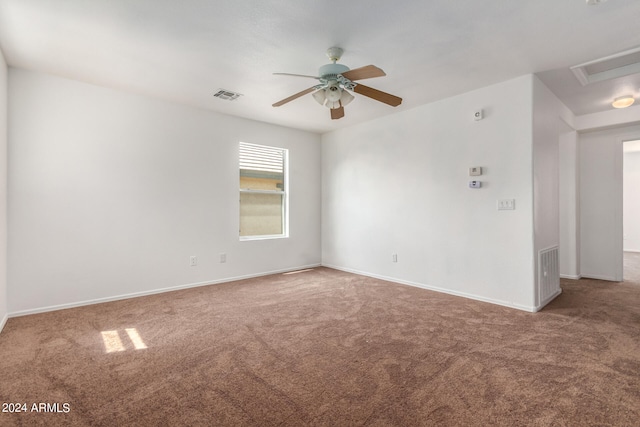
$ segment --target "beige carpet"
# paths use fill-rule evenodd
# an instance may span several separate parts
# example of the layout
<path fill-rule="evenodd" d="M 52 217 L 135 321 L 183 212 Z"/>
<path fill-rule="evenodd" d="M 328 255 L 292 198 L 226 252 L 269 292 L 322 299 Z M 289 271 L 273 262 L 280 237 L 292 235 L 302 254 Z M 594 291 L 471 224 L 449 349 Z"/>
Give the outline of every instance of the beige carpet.
<path fill-rule="evenodd" d="M 10 319 L 0 337 L 0 400 L 5 403 L 27 403 L 27 413 L 0 413 L 0 425 L 198 426 L 202 425 L 253 426 L 640 426 L 640 283 L 562 280 L 563 294 L 537 315 L 324 268 L 306 272 L 273 276 Z M 46 403 L 54 413 L 32 411 L 34 403 Z"/>

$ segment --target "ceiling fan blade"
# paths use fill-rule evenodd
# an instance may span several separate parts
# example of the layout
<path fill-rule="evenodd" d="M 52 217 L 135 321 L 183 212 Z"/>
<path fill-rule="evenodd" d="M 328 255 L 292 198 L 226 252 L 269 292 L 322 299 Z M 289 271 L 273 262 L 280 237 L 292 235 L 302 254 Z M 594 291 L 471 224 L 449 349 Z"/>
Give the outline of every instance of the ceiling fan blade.
<path fill-rule="evenodd" d="M 344 117 L 344 107 L 341 106 L 341 107 L 333 109 L 330 109 L 331 115 L 331 119 L 335 120 Z"/>
<path fill-rule="evenodd" d="M 402 98 L 398 97 L 382 91 L 360 84 L 356 84 L 353 91 L 360 94 L 395 107 L 402 103 Z"/>
<path fill-rule="evenodd" d="M 315 86 L 309 88 L 295 94 L 291 96 L 273 104 L 271 105 L 274 107 L 278 107 L 283 105 L 302 96 L 303 96 L 316 90 Z"/>
<path fill-rule="evenodd" d="M 383 70 L 373 65 L 369 65 L 358 68 L 342 73 L 342 76 L 352 81 L 370 78 L 379 77 L 385 76 L 386 74 Z"/>
<path fill-rule="evenodd" d="M 311 78 L 318 80 L 320 79 L 320 78 L 316 76 L 304 75 L 299 74 L 283 73 L 273 73 L 273 75 L 281 75 L 298 77 Z"/>

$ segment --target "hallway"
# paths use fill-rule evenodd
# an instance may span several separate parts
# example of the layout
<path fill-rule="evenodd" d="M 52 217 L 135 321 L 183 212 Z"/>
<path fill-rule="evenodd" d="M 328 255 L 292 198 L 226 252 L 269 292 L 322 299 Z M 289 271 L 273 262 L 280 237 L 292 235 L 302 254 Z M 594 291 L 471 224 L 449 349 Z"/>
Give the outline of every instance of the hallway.
<path fill-rule="evenodd" d="M 624 282 L 632 282 L 640 285 L 640 253 L 636 252 L 624 252 L 624 268 L 623 272 Z"/>

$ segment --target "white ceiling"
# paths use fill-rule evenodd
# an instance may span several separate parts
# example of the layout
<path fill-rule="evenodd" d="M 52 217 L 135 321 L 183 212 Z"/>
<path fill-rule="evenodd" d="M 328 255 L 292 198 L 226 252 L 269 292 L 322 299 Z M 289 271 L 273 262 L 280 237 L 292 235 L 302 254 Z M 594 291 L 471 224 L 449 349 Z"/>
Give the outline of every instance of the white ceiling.
<path fill-rule="evenodd" d="M 372 119 L 534 72 L 577 114 L 606 110 L 625 81 L 630 81 L 629 90 L 640 96 L 638 76 L 582 87 L 568 71 L 568 67 L 640 46 L 640 31 L 636 31 L 640 13 L 640 0 L 613 0 L 589 7 L 584 0 L 491 1 L 465 0 L 398 1 L 378 0 L 247 0 L 243 1 L 181 0 L 0 0 L 0 45 L 10 66 L 45 72 L 77 80 L 166 99 L 206 109 L 315 132 L 324 132 Z M 271 74 L 277 72 L 317 75 L 318 67 L 329 62 L 324 51 L 333 45 L 346 50 L 340 62 L 352 68 L 373 64 L 384 70 L 388 76 L 367 80 L 365 84 L 404 98 L 403 105 L 394 108 L 359 95 L 346 109 L 346 118 L 332 121 L 327 110 L 307 95 L 276 109 L 272 103 L 314 85 L 316 80 Z M 231 103 L 211 96 L 221 87 L 244 95 Z"/>

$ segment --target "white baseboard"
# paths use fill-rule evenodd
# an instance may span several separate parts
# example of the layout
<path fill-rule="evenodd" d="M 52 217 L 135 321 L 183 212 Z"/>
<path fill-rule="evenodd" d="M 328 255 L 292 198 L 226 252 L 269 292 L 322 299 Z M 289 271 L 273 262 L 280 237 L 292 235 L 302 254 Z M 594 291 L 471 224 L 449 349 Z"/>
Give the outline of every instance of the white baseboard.
<path fill-rule="evenodd" d="M 553 294 L 542 301 L 539 306 L 537 306 L 535 311 L 537 312 L 541 310 L 543 308 L 562 293 L 562 289 L 560 289 Z"/>
<path fill-rule="evenodd" d="M 395 283 L 411 286 L 433 291 L 461 297 L 507 307 L 521 310 L 529 312 L 535 312 L 541 309 L 534 306 L 526 306 L 505 301 L 488 298 L 475 295 L 464 292 L 455 291 L 447 289 L 409 281 L 370 273 L 347 268 L 328 264 L 323 264 L 323 266 L 334 269 L 360 275 L 370 277 Z"/>
<path fill-rule="evenodd" d="M 252 278 L 259 277 L 305 269 L 318 267 L 322 264 L 313 264 L 297 267 L 245 275 L 194 283 L 186 284 L 134 293 L 118 295 L 109 297 L 93 299 L 57 305 L 24 310 L 9 313 L 5 320 L 10 317 L 16 317 L 47 312 L 77 307 L 102 303 L 145 296 L 167 292 L 202 286 L 213 285 Z"/>
<path fill-rule="evenodd" d="M 640 253 L 640 250 L 632 249 L 624 249 L 623 252 Z"/>
<path fill-rule="evenodd" d="M 8 314 L 6 315 L 5 315 L 3 319 L 0 320 L 0 333 L 1 333 L 8 320 L 9 316 Z"/>
<path fill-rule="evenodd" d="M 560 274 L 560 278 L 570 279 L 574 280 L 578 280 L 582 278 L 582 276 L 580 275 L 570 275 Z"/>
<path fill-rule="evenodd" d="M 610 276 L 590 275 L 586 274 L 588 275 L 582 275 L 582 277 L 580 278 L 589 279 L 602 280 L 607 281 L 617 282 L 621 281 L 619 280 L 614 277 Z"/>

